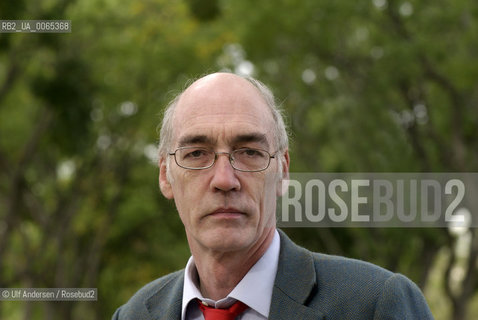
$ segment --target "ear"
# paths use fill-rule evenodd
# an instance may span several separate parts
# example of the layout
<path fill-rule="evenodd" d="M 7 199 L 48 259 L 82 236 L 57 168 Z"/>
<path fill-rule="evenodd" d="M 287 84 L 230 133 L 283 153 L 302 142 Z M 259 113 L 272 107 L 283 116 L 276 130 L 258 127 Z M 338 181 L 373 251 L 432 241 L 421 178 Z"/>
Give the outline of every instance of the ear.
<path fill-rule="evenodd" d="M 168 176 L 167 171 L 166 160 L 164 157 L 160 157 L 158 164 L 159 170 L 159 183 L 160 189 L 163 195 L 168 199 L 172 199 L 174 198 L 171 184 L 167 176 Z"/>
<path fill-rule="evenodd" d="M 283 154 L 279 154 L 279 164 L 281 167 L 280 169 L 282 174 L 282 178 L 277 182 L 276 189 L 276 193 L 279 197 L 283 195 L 287 189 L 288 188 L 289 172 L 290 157 L 289 156 L 288 149 L 286 149 Z"/>

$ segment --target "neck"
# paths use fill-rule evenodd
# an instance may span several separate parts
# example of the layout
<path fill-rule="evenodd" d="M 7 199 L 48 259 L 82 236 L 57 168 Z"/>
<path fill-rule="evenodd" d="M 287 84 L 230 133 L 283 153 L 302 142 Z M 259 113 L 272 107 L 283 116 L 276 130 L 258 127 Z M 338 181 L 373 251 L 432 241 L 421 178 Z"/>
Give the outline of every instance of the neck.
<path fill-rule="evenodd" d="M 203 296 L 216 301 L 226 297 L 236 286 L 254 265 L 263 255 L 269 247 L 273 239 L 275 230 L 276 229 L 272 228 L 262 236 L 258 240 L 253 246 L 245 250 L 229 252 L 216 252 L 209 250 L 191 246 L 191 249 L 199 276 L 199 280 L 200 290 Z"/>

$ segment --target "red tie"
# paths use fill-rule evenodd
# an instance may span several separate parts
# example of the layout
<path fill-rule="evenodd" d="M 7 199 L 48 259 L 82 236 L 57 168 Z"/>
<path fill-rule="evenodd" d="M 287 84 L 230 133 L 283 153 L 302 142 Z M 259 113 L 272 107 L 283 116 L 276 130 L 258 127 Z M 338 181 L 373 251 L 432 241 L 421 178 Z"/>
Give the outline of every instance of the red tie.
<path fill-rule="evenodd" d="M 230 307 L 226 309 L 218 309 L 204 305 L 200 300 L 197 300 L 200 308 L 206 320 L 234 320 L 237 316 L 249 307 L 243 303 L 239 301 L 235 303 Z"/>

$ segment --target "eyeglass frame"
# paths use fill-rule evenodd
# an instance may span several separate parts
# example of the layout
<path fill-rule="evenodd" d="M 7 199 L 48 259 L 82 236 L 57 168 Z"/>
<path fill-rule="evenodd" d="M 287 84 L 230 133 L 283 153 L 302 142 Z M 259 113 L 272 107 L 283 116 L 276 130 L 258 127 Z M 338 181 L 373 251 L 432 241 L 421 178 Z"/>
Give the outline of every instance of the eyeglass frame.
<path fill-rule="evenodd" d="M 187 146 L 178 148 L 173 152 L 168 152 L 167 154 L 174 157 L 175 163 L 180 167 L 184 169 L 191 170 L 204 170 L 213 167 L 217 160 L 219 155 L 228 155 L 229 162 L 234 170 L 242 172 L 260 172 L 265 170 L 269 168 L 272 159 L 276 159 L 276 155 L 279 151 L 274 152 L 272 154 L 266 150 L 262 149 L 254 148 L 250 148 L 246 147 L 233 150 L 230 152 L 217 152 L 211 149 L 202 147 L 198 147 L 198 149 L 202 149 L 214 152 L 215 156 L 213 162 L 209 166 L 197 168 L 187 167 L 180 165 L 177 160 L 176 155 L 177 151 L 189 148 L 196 148 L 192 146 Z M 269 156 L 267 165 L 265 168 L 257 170 L 249 170 L 239 169 L 235 167 L 233 163 L 234 159 L 233 157 L 233 153 L 240 150 L 252 150 L 264 152 Z"/>

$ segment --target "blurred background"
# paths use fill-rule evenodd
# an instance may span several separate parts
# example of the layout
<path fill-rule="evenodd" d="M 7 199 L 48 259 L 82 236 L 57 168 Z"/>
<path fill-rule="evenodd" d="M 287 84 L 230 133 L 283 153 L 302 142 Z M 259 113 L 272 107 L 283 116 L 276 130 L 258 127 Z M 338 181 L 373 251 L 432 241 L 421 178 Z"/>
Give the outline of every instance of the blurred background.
<path fill-rule="evenodd" d="M 109 319 L 116 308 L 147 282 L 185 266 L 189 255 L 183 228 L 172 203 L 160 196 L 155 162 L 158 124 L 164 107 L 188 80 L 209 72 L 224 70 L 255 76 L 270 86 L 285 109 L 291 132 L 291 172 L 478 172 L 478 2 L 466 0 L 368 0 L 364 1 L 288 0 L 265 1 L 189 0 L 90 0 L 0 1 L 0 19 L 65 19 L 73 21 L 71 34 L 0 34 L 0 287 L 89 287 L 98 288 L 98 302 L 0 302 L 0 319 Z M 478 317 L 478 241 L 475 229 L 417 229 L 289 228 L 284 230 L 297 242 L 312 250 L 358 258 L 407 275 L 423 289 L 436 319 L 470 320 Z"/>

